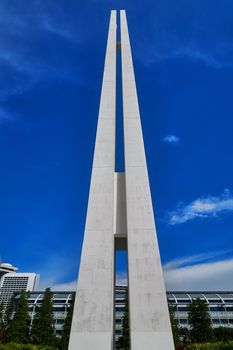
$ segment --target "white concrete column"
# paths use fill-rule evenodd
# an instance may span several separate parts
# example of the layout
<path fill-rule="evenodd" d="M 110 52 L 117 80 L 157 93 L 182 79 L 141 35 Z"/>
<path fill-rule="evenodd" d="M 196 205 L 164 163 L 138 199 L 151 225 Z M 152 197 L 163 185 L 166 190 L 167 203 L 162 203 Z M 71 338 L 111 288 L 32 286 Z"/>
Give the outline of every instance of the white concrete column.
<path fill-rule="evenodd" d="M 84 237 L 74 312 L 71 330 L 69 350 L 111 350 L 113 342 L 113 327 L 114 323 L 113 319 L 114 291 L 114 235 L 113 231 L 114 223 L 114 182 L 115 160 L 115 122 L 116 100 L 116 11 L 112 11 L 110 21 L 106 55 L 99 113 L 94 157 L 87 213 L 86 223 Z"/>
<path fill-rule="evenodd" d="M 130 322 L 131 350 L 170 350 L 174 349 L 165 290 L 164 285 L 159 251 L 155 226 L 147 168 L 140 118 L 134 73 L 128 31 L 125 11 L 121 11 L 120 17 L 121 21 L 121 42 L 122 64 L 123 103 L 124 125 L 125 163 L 126 189 L 127 229 L 128 251 L 129 306 Z"/>

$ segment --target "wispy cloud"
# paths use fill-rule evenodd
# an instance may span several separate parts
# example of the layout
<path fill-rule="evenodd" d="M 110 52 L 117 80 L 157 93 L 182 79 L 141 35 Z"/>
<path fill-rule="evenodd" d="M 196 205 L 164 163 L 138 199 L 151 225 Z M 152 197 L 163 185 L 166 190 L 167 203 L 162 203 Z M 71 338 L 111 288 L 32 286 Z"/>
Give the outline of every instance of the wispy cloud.
<path fill-rule="evenodd" d="M 59 24 L 58 21 L 58 19 L 52 17 L 44 14 L 41 18 L 40 25 L 41 23 L 41 27 L 49 33 L 54 34 L 63 38 L 64 39 L 69 40 L 74 42 L 78 42 L 77 37 L 77 33 L 75 33 L 71 30 L 68 29 L 61 25 L 61 20 Z"/>
<path fill-rule="evenodd" d="M 56 284 L 52 285 L 51 290 L 56 291 L 76 291 L 77 282 L 78 281 L 75 280 L 65 283 Z"/>
<path fill-rule="evenodd" d="M 220 214 L 233 211 L 233 195 L 229 189 L 225 189 L 223 193 L 219 196 L 211 196 L 211 195 L 204 197 L 199 198 L 190 203 L 186 205 L 181 202 L 177 205 L 177 209 L 168 213 L 167 217 L 168 219 L 168 224 L 173 225 L 180 224 L 199 218 L 203 218 L 216 217 Z"/>
<path fill-rule="evenodd" d="M 127 273 L 123 272 L 118 272 L 116 275 L 116 284 L 119 285 L 127 285 Z"/>
<path fill-rule="evenodd" d="M 65 256 L 62 252 L 57 253 L 55 252 L 51 253 L 49 257 L 46 256 L 46 253 L 43 252 L 38 254 L 38 261 L 40 261 L 40 265 L 34 269 L 40 274 L 40 278 L 39 289 L 43 290 L 46 288 L 50 288 L 54 290 L 74 290 L 76 287 L 76 280 L 73 278 L 67 281 L 67 276 L 72 276 L 73 269 L 76 265 L 76 261 L 74 261 L 74 257 L 69 257 Z"/>
<path fill-rule="evenodd" d="M 163 140 L 164 142 L 172 144 L 178 144 L 180 142 L 180 138 L 175 135 L 170 134 L 166 136 L 163 138 Z"/>
<path fill-rule="evenodd" d="M 3 124 L 7 123 L 8 122 L 16 121 L 17 120 L 15 114 L 12 113 L 8 111 L 7 110 L 0 107 L 0 125 Z"/>
<path fill-rule="evenodd" d="M 0 101 L 7 101 L 11 96 L 16 96 L 21 94 L 35 86 L 39 82 L 44 80 L 53 79 L 70 81 L 77 84 L 78 78 L 78 74 L 74 74 L 73 70 L 77 69 L 74 65 L 70 64 L 65 65 L 61 63 L 63 59 L 64 52 L 64 45 L 68 44 L 72 40 L 74 44 L 80 44 L 80 37 L 77 38 L 76 32 L 72 27 L 74 23 L 71 24 L 59 7 L 55 3 L 51 12 L 47 5 L 40 1 L 30 5 L 27 9 L 24 16 L 22 16 L 18 6 L 9 6 L 7 2 L 0 3 L 0 61 L 1 65 L 0 88 Z M 52 39 L 51 35 L 55 35 L 64 41 L 61 52 L 61 46 L 57 45 L 56 49 L 48 50 L 45 55 L 37 50 Z"/>
<path fill-rule="evenodd" d="M 163 267 L 164 271 L 183 267 L 196 264 L 198 263 L 202 263 L 208 261 L 224 256 L 231 251 L 227 251 L 225 250 L 223 251 L 209 252 L 188 256 L 180 257 L 172 260 L 163 265 Z"/>
<path fill-rule="evenodd" d="M 216 70 L 217 69 L 233 68 L 232 54 L 233 48 L 232 38 L 228 33 L 228 26 L 222 17 L 222 26 L 213 28 L 209 25 L 208 21 L 203 21 L 203 16 L 202 11 L 195 11 L 195 17 L 187 23 L 185 30 L 178 30 L 182 21 L 188 18 L 183 11 L 179 16 L 172 16 L 171 13 L 167 12 L 160 16 L 161 20 L 154 22 L 154 15 L 147 14 L 148 20 L 147 30 L 138 33 L 142 38 L 137 42 L 138 48 L 135 53 L 142 64 L 148 67 L 152 65 L 171 60 L 180 60 L 204 65 Z M 230 11 L 227 19 L 230 24 Z M 209 17 L 210 24 L 212 24 L 211 16 Z M 216 40 L 212 40 L 213 36 Z M 166 15 L 166 20 L 163 19 Z M 214 11 L 212 15 L 215 16 Z"/>
<path fill-rule="evenodd" d="M 205 65 L 214 69 L 231 68 L 233 67 L 233 63 L 230 61 L 219 57 L 219 55 L 211 52 L 206 51 L 190 43 L 186 46 L 182 46 L 177 45 L 177 47 L 173 47 L 173 49 L 164 50 L 160 51 L 159 50 L 155 53 L 149 56 L 144 62 L 147 66 L 152 64 L 157 63 L 168 60 L 179 59 L 184 59 L 195 62 L 201 62 Z"/>
<path fill-rule="evenodd" d="M 233 258 L 221 258 L 216 259 L 222 252 L 217 252 L 215 253 L 208 253 L 178 258 L 165 264 L 163 268 L 166 288 L 168 290 L 233 290 Z"/>
<path fill-rule="evenodd" d="M 209 52 L 206 52 L 202 50 L 197 47 L 190 45 L 189 46 L 183 47 L 180 48 L 174 51 L 169 58 L 175 58 L 182 57 L 187 58 L 194 61 L 200 61 L 204 64 L 215 69 L 228 68 L 232 67 L 232 62 L 225 61 L 220 59 L 217 55 L 215 56 Z"/>
<path fill-rule="evenodd" d="M 176 258 L 163 265 L 163 270 L 166 288 L 168 290 L 233 290 L 233 258 L 226 258 L 232 251 L 217 251 L 215 252 L 210 252 Z M 44 290 L 45 288 L 50 286 L 53 291 L 76 291 L 77 280 L 68 281 L 63 283 L 51 283 L 51 279 L 41 281 L 40 290 Z M 116 285 L 127 285 L 127 274 L 124 272 L 118 272 L 116 278 Z"/>

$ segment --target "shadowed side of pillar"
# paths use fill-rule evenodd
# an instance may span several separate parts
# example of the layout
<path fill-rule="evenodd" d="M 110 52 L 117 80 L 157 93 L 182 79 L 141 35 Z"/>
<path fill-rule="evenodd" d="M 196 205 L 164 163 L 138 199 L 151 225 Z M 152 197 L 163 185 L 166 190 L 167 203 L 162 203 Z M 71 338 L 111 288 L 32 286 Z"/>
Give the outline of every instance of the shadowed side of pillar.
<path fill-rule="evenodd" d="M 123 107 L 124 129 L 126 194 L 127 228 L 128 256 L 129 305 L 130 331 L 131 350 L 174 350 L 174 347 L 165 290 L 154 218 L 145 154 L 138 102 L 130 44 L 125 11 L 121 11 L 120 17 L 121 21 L 121 41 L 122 63 Z"/>

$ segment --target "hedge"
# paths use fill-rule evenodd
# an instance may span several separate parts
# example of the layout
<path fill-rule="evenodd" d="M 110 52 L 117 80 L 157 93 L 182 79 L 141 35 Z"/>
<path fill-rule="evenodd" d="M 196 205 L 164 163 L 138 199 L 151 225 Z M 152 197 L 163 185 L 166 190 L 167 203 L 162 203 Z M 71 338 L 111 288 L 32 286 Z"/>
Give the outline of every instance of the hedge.
<path fill-rule="evenodd" d="M 187 350 L 233 350 L 233 341 L 228 341 L 230 342 L 224 342 L 208 343 L 198 344 L 194 344 L 188 347 Z"/>
<path fill-rule="evenodd" d="M 6 343 L 4 344 L 0 344 L 0 350 L 56 350 L 55 348 L 48 346 L 42 346 L 30 344 L 22 344 L 10 343 Z"/>

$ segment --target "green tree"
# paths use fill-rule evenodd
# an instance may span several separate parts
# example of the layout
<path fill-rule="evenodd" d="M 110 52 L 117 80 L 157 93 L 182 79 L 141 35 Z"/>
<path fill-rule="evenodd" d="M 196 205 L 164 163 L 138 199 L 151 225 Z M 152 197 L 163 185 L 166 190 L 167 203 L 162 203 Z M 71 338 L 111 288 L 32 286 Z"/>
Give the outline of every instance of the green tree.
<path fill-rule="evenodd" d="M 188 328 L 184 327 L 180 327 L 180 337 L 182 344 L 190 344 L 190 336 L 189 332 L 190 333 Z"/>
<path fill-rule="evenodd" d="M 60 343 L 60 349 L 63 350 L 67 350 L 68 348 L 69 341 L 70 335 L 71 326 L 73 313 L 74 306 L 75 294 L 73 294 L 68 311 L 64 324 L 61 338 Z"/>
<path fill-rule="evenodd" d="M 31 339 L 34 344 L 43 345 L 48 345 L 52 346 L 55 344 L 56 340 L 54 329 L 53 309 L 52 302 L 52 294 L 49 288 L 48 287 L 45 291 L 44 298 L 40 307 L 38 307 L 35 317 L 34 316 L 31 332 Z"/>
<path fill-rule="evenodd" d="M 28 312 L 28 296 L 26 292 L 22 292 L 18 303 L 16 307 L 15 314 L 12 320 L 10 321 L 9 326 L 6 331 L 6 339 L 8 342 L 27 343 L 29 340 L 29 332 L 30 318 Z"/>
<path fill-rule="evenodd" d="M 4 322 L 5 330 L 7 330 L 12 320 L 12 316 L 14 307 L 13 297 L 8 304 L 6 308 L 6 311 L 4 315 Z"/>
<path fill-rule="evenodd" d="M 129 320 L 129 314 L 128 297 L 128 289 L 126 289 L 125 304 L 125 308 L 123 320 L 123 337 L 122 341 L 124 349 L 125 350 L 129 350 L 130 348 L 130 337 Z"/>
<path fill-rule="evenodd" d="M 189 306 L 188 319 L 190 327 L 190 337 L 192 342 L 199 342 L 199 343 L 211 341 L 213 338 L 213 331 L 211 325 L 211 320 L 206 303 L 202 300 L 201 299 L 197 299 L 192 301 Z"/>
<path fill-rule="evenodd" d="M 174 308 L 173 305 L 169 304 L 168 303 L 169 309 L 170 319 L 171 325 L 173 336 L 174 344 L 176 345 L 180 344 L 180 328 L 178 322 L 175 318 L 174 312 Z"/>
<path fill-rule="evenodd" d="M 3 306 L 1 302 L 0 304 L 0 342 L 1 344 L 4 340 L 5 330 L 4 317 Z"/>
<path fill-rule="evenodd" d="M 6 341 L 6 333 L 12 320 L 13 308 L 13 297 L 10 302 L 8 304 L 5 313 L 2 303 L 0 306 L 0 343 Z"/>

